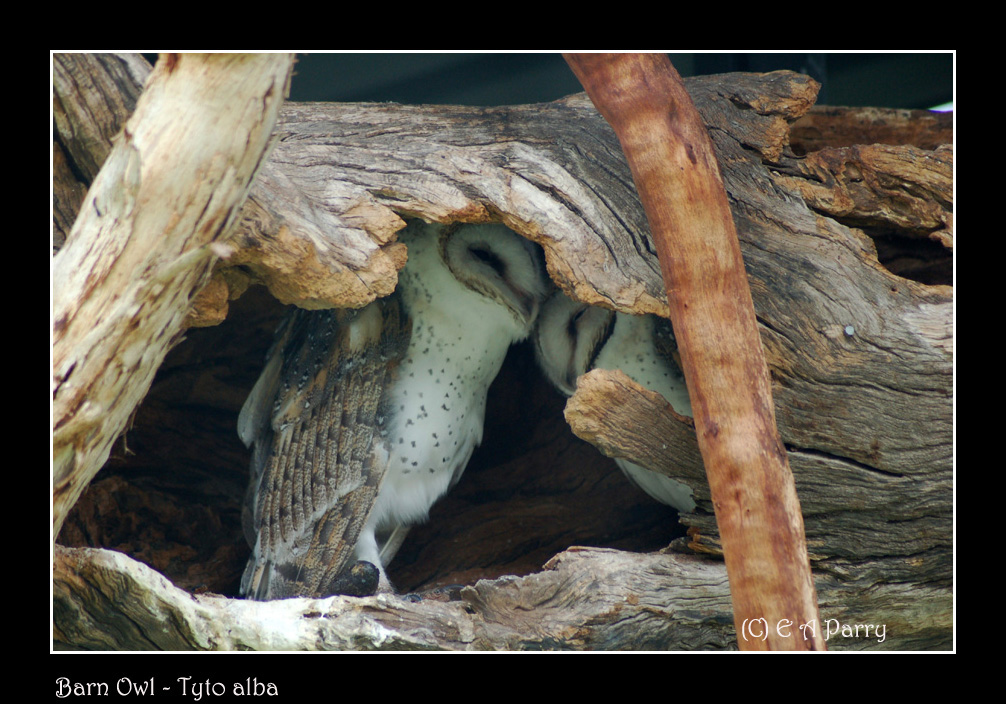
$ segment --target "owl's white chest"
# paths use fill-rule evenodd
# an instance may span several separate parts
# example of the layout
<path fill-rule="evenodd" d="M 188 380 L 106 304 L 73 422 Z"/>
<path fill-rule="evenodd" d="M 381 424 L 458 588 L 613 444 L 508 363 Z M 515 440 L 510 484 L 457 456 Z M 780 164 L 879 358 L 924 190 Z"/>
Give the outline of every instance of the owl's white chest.
<path fill-rule="evenodd" d="M 509 342 L 486 340 L 484 346 L 472 344 L 453 322 L 425 320 L 414 325 L 412 343 L 399 369 L 399 377 L 387 397 L 388 420 L 384 437 L 390 452 L 389 464 L 374 512 L 378 529 L 389 523 L 412 523 L 424 520 L 431 505 L 448 490 L 458 469 L 463 469 L 482 436 L 486 390 L 502 364 Z"/>
<path fill-rule="evenodd" d="M 481 442 L 487 390 L 500 368 L 510 344 L 526 333 L 503 307 L 465 287 L 441 268 L 422 266 L 432 252 L 421 244 L 410 246 L 410 261 L 417 265 L 402 272 L 400 287 L 403 303 L 412 320 L 412 335 L 394 383 L 385 398 L 386 419 L 382 434 L 390 452 L 388 467 L 369 524 L 378 530 L 397 524 L 410 524 L 425 520 L 431 505 L 447 491 L 465 467 L 475 447 Z"/>
<path fill-rule="evenodd" d="M 688 416 L 694 415 L 684 380 L 673 366 L 669 364 L 657 350 L 654 340 L 655 331 L 652 318 L 645 316 L 632 316 L 619 313 L 616 317 L 615 328 L 595 360 L 595 367 L 603 369 L 619 369 L 639 384 L 662 395 L 677 413 Z"/>

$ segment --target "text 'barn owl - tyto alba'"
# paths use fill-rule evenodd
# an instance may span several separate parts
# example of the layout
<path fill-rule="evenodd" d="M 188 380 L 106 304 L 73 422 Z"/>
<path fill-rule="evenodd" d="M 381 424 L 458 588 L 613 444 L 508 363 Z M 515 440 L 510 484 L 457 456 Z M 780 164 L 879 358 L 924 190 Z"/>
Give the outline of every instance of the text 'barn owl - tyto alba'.
<path fill-rule="evenodd" d="M 637 316 L 620 313 L 574 301 L 557 291 L 543 304 L 534 336 L 537 357 L 545 374 L 559 390 L 568 396 L 575 392 L 577 377 L 593 369 L 619 369 L 639 384 L 662 395 L 678 414 L 692 416 L 692 410 L 685 381 L 671 354 L 675 346 L 669 321 L 651 315 Z M 629 479 L 653 498 L 682 511 L 691 511 L 695 506 L 691 489 L 683 483 L 625 460 L 616 458 L 617 463 Z"/>
<path fill-rule="evenodd" d="M 528 336 L 549 286 L 536 246 L 501 225 L 433 225 L 415 221 L 399 234 L 409 251 L 394 294 L 357 311 L 292 311 L 279 329 L 264 370 L 240 414 L 239 434 L 254 449 L 245 516 L 246 535 L 253 551 L 240 586 L 244 596 L 264 600 L 295 596 L 323 596 L 337 592 L 344 568 L 358 558 L 379 568 L 382 588 L 389 589 L 384 570 L 409 526 L 426 519 L 430 507 L 457 481 L 482 437 L 487 389 L 499 370 L 510 344 Z"/>

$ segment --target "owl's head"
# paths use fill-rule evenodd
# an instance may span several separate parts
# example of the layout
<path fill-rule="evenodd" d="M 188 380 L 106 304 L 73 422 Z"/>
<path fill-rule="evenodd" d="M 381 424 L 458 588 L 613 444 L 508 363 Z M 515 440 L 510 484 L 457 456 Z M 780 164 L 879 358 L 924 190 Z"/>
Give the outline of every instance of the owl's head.
<path fill-rule="evenodd" d="M 612 311 L 572 300 L 560 291 L 556 291 L 542 306 L 534 336 L 536 354 L 541 367 L 550 381 L 566 395 L 572 395 L 575 390 L 577 378 L 594 367 L 598 355 L 613 331 L 616 321 L 616 314 Z"/>
<path fill-rule="evenodd" d="M 464 286 L 506 309 L 510 313 L 517 328 L 519 338 L 525 337 L 530 331 L 537 317 L 542 301 L 546 298 L 551 286 L 545 272 L 540 250 L 537 246 L 502 225 L 487 224 L 483 225 L 462 225 L 445 229 L 440 236 L 441 257 L 454 277 Z"/>

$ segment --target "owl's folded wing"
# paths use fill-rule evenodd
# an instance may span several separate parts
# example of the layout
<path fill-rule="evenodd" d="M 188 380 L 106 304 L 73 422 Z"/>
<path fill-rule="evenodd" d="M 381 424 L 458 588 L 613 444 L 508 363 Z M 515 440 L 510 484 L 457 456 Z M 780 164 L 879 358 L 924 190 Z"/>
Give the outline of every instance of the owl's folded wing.
<path fill-rule="evenodd" d="M 386 470 L 388 453 L 381 435 L 383 395 L 408 344 L 411 327 L 396 296 L 377 301 L 360 310 L 292 311 L 280 327 L 263 372 L 239 417 L 239 434 L 253 449 L 251 476 L 243 517 L 246 536 L 253 551 L 242 580 L 241 593 L 253 599 L 266 600 L 297 596 L 326 596 L 333 593 L 332 585 L 350 562 L 360 531 L 366 521 Z"/>

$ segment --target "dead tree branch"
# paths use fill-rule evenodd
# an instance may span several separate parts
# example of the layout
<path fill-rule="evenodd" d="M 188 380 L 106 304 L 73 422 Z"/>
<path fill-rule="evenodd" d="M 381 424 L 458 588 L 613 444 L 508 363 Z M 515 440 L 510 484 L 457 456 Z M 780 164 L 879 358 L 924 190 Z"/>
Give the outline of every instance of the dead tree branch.
<path fill-rule="evenodd" d="M 207 282 L 215 260 L 229 251 L 224 246 L 249 186 L 265 156 L 279 108 L 287 92 L 292 55 L 188 55 L 167 55 L 152 75 L 131 119 L 101 168 L 64 247 L 54 259 L 53 378 L 54 535 L 58 534 L 67 512 L 108 457 L 111 446 L 145 394 L 163 357 L 177 340 L 193 296 Z"/>
<path fill-rule="evenodd" d="M 596 106 L 615 131 L 629 162 L 657 247 L 673 323 L 695 417 L 696 430 L 709 481 L 731 585 L 735 621 L 742 649 L 823 650 L 825 641 L 817 632 L 808 637 L 759 626 L 756 630 L 767 637 L 748 638 L 745 624 L 810 623 L 819 619 L 804 535 L 803 520 L 792 474 L 776 426 L 770 382 L 737 235 L 710 137 L 677 72 L 664 54 L 570 54 L 565 57 Z"/>

